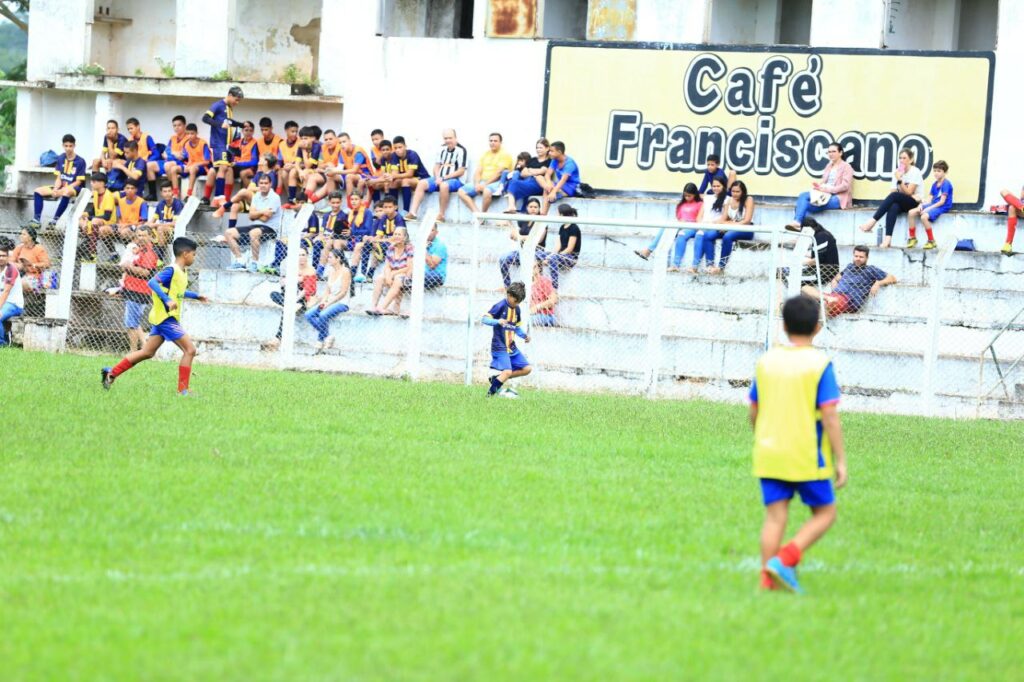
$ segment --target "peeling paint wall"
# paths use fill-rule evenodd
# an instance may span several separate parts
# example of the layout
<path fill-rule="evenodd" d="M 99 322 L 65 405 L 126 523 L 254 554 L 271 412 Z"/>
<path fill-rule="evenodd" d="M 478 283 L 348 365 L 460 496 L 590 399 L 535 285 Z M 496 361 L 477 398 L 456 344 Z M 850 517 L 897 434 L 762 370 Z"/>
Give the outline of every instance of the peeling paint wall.
<path fill-rule="evenodd" d="M 176 3 L 165 0 L 156 2 L 148 0 L 95 0 L 95 13 L 113 21 L 93 19 L 90 62 L 101 64 L 110 75 L 141 75 L 153 77 L 161 75 L 157 57 L 168 63 L 175 62 L 176 34 Z M 130 20 L 131 23 L 120 23 L 118 19 Z"/>
<path fill-rule="evenodd" d="M 529 38 L 537 36 L 538 0 L 489 0 L 487 24 L 487 33 L 489 37 Z"/>
<path fill-rule="evenodd" d="M 232 47 L 230 71 L 235 78 L 251 80 L 281 80 L 287 67 L 294 63 L 300 77 L 312 78 L 315 70 L 320 28 L 319 23 L 322 2 L 318 0 L 237 0 L 234 39 Z M 343 44 L 343 32 L 338 31 L 339 50 Z"/>
<path fill-rule="evenodd" d="M 636 0 L 590 0 L 589 13 L 587 29 L 587 40 L 633 41 L 636 30 Z"/>

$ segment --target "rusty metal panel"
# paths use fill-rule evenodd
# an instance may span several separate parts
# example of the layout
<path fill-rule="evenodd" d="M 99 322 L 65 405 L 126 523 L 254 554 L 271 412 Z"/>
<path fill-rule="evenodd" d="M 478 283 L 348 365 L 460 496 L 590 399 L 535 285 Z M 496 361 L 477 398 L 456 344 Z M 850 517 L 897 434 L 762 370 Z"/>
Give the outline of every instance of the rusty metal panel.
<path fill-rule="evenodd" d="M 634 39 L 636 24 L 636 0 L 590 0 L 589 7 L 587 30 L 587 40 L 630 41 Z"/>
<path fill-rule="evenodd" d="M 487 36 L 492 37 L 523 38 L 533 38 L 537 36 L 538 0 L 489 0 L 489 6 Z"/>

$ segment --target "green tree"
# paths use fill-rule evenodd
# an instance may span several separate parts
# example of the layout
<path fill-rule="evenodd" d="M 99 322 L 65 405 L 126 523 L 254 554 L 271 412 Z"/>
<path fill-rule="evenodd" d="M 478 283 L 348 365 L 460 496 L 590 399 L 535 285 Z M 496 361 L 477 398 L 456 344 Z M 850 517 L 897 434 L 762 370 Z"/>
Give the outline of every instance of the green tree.
<path fill-rule="evenodd" d="M 27 33 L 28 27 L 27 17 L 31 0 L 0 0 L 0 15 L 10 21 L 23 31 Z"/>

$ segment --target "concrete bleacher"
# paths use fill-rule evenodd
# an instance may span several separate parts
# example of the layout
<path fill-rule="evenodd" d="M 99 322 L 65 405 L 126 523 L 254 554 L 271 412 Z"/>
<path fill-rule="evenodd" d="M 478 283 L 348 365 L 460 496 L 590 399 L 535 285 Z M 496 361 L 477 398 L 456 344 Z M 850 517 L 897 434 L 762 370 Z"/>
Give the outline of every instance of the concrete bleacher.
<path fill-rule="evenodd" d="M 671 220 L 672 201 L 615 199 L 575 200 L 584 236 L 581 263 L 564 277 L 558 313 L 561 327 L 535 330 L 528 354 L 538 369 L 526 384 L 560 389 L 640 392 L 643 388 L 642 363 L 647 341 L 647 300 L 650 290 L 650 266 L 632 253 L 652 236 L 632 228 L 587 228 L 586 217 Z M 659 394 L 741 401 L 770 328 L 766 310 L 771 270 L 771 253 L 756 243 L 741 243 L 724 275 L 668 274 L 665 297 Z M 833 354 L 851 408 L 915 413 L 920 409 L 924 354 L 929 336 L 927 320 L 937 253 L 896 248 L 872 251 L 870 262 L 897 276 L 899 285 L 882 290 L 860 313 L 830 321 L 821 343 Z M 992 252 L 1001 244 L 1004 217 L 962 212 L 938 228 L 955 225 L 958 237 L 972 237 L 986 252 L 952 254 L 947 266 L 935 379 L 937 412 L 944 414 L 974 416 L 978 390 L 978 355 L 999 328 L 1024 306 L 1024 257 L 1007 258 Z M 501 296 L 497 257 L 512 248 L 505 229 L 490 224 L 481 228 L 479 273 L 471 273 L 468 257 L 472 238 L 467 212 L 453 201 L 440 233 L 451 254 L 447 286 L 426 296 L 422 361 L 425 376 L 458 381 L 463 371 L 470 288 L 477 281 L 473 319 Z M 223 245 L 209 245 L 201 256 L 195 283 L 214 303 L 189 305 L 188 326 L 206 361 L 275 366 L 278 356 L 260 350 L 260 343 L 273 337 L 282 311 L 268 297 L 279 286 L 277 277 L 222 270 L 228 259 Z M 375 318 L 365 315 L 371 286 L 358 286 L 350 311 L 331 322 L 336 347 L 315 355 L 315 336 L 307 323 L 297 319 L 296 368 L 401 376 L 404 371 L 408 321 L 398 317 Z M 68 344 L 105 332 L 111 344 L 120 342 L 120 300 L 91 292 L 75 292 Z M 849 262 L 853 244 L 874 243 L 874 235 L 855 230 L 871 209 L 826 212 L 819 219 L 836 234 L 843 262 Z M 988 401 L 979 414 L 1006 417 L 1024 417 L 1024 379 L 1017 379 L 1013 389 L 1020 394 L 1016 401 Z M 59 331 L 54 324 L 39 322 L 25 330 L 26 347 L 46 347 Z M 475 368 L 479 379 L 486 375 L 489 328 L 474 325 Z M 199 213 L 188 230 L 206 243 L 222 229 L 208 213 Z M 791 206 L 760 206 L 756 221 L 762 225 L 788 222 Z M 999 343 L 1007 354 L 1024 352 L 1024 326 L 1010 330 Z M 115 269 L 100 265 L 100 288 L 116 277 Z M 95 310 L 91 324 L 79 324 L 78 310 Z M 46 234 L 44 243 L 57 254 L 57 235 Z M 897 229 L 896 243 L 901 245 L 905 219 Z"/>

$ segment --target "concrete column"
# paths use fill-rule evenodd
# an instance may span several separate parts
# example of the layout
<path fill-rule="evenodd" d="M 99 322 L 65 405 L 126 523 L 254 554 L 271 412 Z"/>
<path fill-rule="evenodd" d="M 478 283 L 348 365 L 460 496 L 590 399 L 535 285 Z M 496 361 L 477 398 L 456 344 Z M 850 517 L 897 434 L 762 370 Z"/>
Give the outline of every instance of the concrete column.
<path fill-rule="evenodd" d="M 232 61 L 231 49 L 235 27 L 236 0 L 177 0 L 176 17 L 175 75 L 179 77 L 208 77 L 225 70 L 231 71 Z"/>
<path fill-rule="evenodd" d="M 1019 160 L 1019 150 L 1023 141 L 1019 118 L 1024 102 L 1024 94 L 1020 89 L 1019 69 L 1024 60 L 1024 42 L 1019 39 L 1019 27 L 1024 25 L 1024 0 L 999 0 L 998 11 L 996 63 L 988 156 L 986 191 L 984 206 L 1002 202 L 998 191 L 1004 187 L 1018 194 L 1024 181 L 1024 173 Z"/>
<path fill-rule="evenodd" d="M 711 9 L 710 0 L 636 0 L 636 41 L 656 42 L 699 43 L 706 42 Z"/>
<path fill-rule="evenodd" d="M 94 0 L 33 0 L 30 8 L 27 65 L 27 80 L 52 80 L 56 74 L 69 71 L 90 61 L 92 22 L 94 11 Z"/>
<path fill-rule="evenodd" d="M 813 0 L 810 41 L 811 47 L 840 47 L 879 48 L 882 44 L 882 34 L 885 24 L 885 3 L 881 0 L 859 0 L 855 3 L 848 0 Z"/>
<path fill-rule="evenodd" d="M 352 105 L 357 104 L 352 98 L 364 80 L 377 70 L 370 64 L 379 59 L 381 38 L 376 37 L 378 17 L 378 3 L 364 0 L 323 0 L 321 12 L 321 43 L 319 76 L 324 95 L 339 95 L 347 98 L 344 105 L 346 120 Z M 373 55 L 359 68 L 352 68 L 352 54 Z M 346 48 L 343 55 L 337 48 L 336 37 L 342 34 L 346 36 Z"/>
<path fill-rule="evenodd" d="M 477 40 L 486 38 L 487 16 L 490 4 L 489 0 L 473 0 L 474 4 L 473 23 L 473 38 Z"/>

